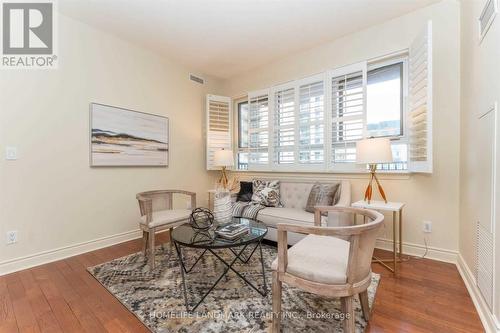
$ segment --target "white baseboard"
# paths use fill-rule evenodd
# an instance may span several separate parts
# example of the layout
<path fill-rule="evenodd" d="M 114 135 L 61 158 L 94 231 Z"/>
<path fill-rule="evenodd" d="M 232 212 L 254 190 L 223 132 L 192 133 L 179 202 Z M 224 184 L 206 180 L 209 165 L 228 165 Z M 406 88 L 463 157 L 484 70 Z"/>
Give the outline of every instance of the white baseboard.
<path fill-rule="evenodd" d="M 427 249 L 428 251 L 425 257 L 426 258 L 444 262 L 456 264 L 457 261 L 458 251 L 451 250 L 428 246 Z M 425 246 L 418 244 L 403 242 L 403 253 L 408 255 L 421 257 L 425 254 L 426 248 Z M 391 239 L 377 238 L 376 248 L 391 251 L 393 250 L 393 243 Z"/>
<path fill-rule="evenodd" d="M 137 229 L 113 235 L 104 237 L 80 243 L 42 252 L 27 256 L 0 262 L 0 276 L 3 275 L 21 270 L 63 259 L 91 251 L 99 249 L 138 238 L 142 235 L 139 229 Z"/>
<path fill-rule="evenodd" d="M 486 332 L 489 333 L 500 333 L 500 323 L 498 320 L 490 311 L 477 286 L 475 277 L 469 267 L 466 263 L 460 253 L 457 258 L 457 268 L 461 276 L 472 299 L 480 318 Z"/>

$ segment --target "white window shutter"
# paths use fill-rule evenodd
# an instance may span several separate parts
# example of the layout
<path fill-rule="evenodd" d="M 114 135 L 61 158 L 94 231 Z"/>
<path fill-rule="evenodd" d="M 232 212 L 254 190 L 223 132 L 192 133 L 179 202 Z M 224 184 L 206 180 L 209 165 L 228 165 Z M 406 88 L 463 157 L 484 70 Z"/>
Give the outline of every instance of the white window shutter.
<path fill-rule="evenodd" d="M 297 158 L 296 153 L 296 121 L 297 117 L 296 110 L 296 89 L 294 83 L 277 86 L 272 88 L 272 94 L 274 103 L 272 108 L 273 134 L 273 156 L 272 163 L 277 167 L 285 165 L 295 164 Z"/>
<path fill-rule="evenodd" d="M 424 31 L 419 34 L 411 44 L 409 52 L 409 114 L 408 118 L 409 138 L 409 171 L 427 173 L 432 173 L 433 169 L 432 152 L 432 49 L 432 22 L 429 21 Z"/>
<path fill-rule="evenodd" d="M 357 168 L 354 163 L 356 160 L 356 141 L 365 137 L 366 127 L 366 95 L 367 73 L 367 66 L 366 62 L 363 62 L 340 68 L 329 73 L 329 78 L 331 86 L 331 97 L 330 101 L 331 107 L 331 148 L 330 165 L 334 170 L 336 164 L 342 163 L 345 170 L 347 162 L 351 165 L 353 170 Z"/>
<path fill-rule="evenodd" d="M 215 151 L 222 149 L 232 149 L 232 125 L 231 98 L 223 96 L 207 95 L 206 100 L 206 131 L 207 135 L 206 140 L 206 166 L 207 170 L 218 170 L 219 168 L 214 165 L 214 157 Z"/>
<path fill-rule="evenodd" d="M 325 145 L 324 147 L 326 129 L 325 128 L 325 90 L 325 75 L 321 74 L 301 81 L 299 82 L 298 91 L 299 108 L 298 113 L 298 163 L 301 165 L 324 165 L 325 159 Z"/>
<path fill-rule="evenodd" d="M 272 133 L 272 128 L 270 110 L 269 90 L 260 90 L 262 91 L 248 92 L 248 115 L 249 122 L 248 126 L 249 148 L 249 153 L 248 166 L 249 170 L 268 170 L 270 166 L 270 158 L 271 154 L 270 149 L 271 145 L 270 140 L 270 133 Z"/>

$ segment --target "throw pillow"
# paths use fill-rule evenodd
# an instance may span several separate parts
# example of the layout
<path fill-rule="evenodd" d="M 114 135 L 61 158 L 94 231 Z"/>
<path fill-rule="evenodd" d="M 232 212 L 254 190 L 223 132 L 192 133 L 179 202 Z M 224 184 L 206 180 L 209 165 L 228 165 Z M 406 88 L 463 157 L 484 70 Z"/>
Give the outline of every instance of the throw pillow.
<path fill-rule="evenodd" d="M 252 202 L 258 204 L 270 207 L 280 207 L 280 181 L 278 180 L 273 181 L 259 180 L 253 180 L 253 189 Z"/>
<path fill-rule="evenodd" d="M 240 190 L 238 194 L 237 195 L 237 201 L 249 202 L 252 200 L 253 188 L 253 182 L 249 182 L 241 181 L 240 184 Z"/>
<path fill-rule="evenodd" d="M 335 195 L 339 187 L 340 183 L 329 184 L 325 184 L 315 183 L 311 189 L 307 202 L 305 210 L 310 213 L 314 213 L 314 206 L 330 206 L 333 204 Z"/>

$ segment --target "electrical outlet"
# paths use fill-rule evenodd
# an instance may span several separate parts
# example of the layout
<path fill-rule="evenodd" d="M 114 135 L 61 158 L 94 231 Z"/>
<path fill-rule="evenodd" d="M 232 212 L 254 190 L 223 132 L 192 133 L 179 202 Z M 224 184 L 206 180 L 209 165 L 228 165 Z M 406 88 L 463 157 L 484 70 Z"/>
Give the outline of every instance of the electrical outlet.
<path fill-rule="evenodd" d="M 424 221 L 423 224 L 423 231 L 426 233 L 431 233 L 432 231 L 432 222 L 430 221 Z"/>
<path fill-rule="evenodd" d="M 12 244 L 17 243 L 18 240 L 17 235 L 18 237 L 18 232 L 16 231 L 8 231 L 6 234 L 6 244 Z"/>

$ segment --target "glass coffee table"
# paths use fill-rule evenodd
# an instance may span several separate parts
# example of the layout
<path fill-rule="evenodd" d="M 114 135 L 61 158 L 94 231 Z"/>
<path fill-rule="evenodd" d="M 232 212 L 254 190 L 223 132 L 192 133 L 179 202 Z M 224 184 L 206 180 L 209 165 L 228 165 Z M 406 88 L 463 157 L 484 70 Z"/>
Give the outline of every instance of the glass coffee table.
<path fill-rule="evenodd" d="M 187 311 L 191 312 L 195 310 L 212 291 L 224 276 L 231 270 L 247 284 L 263 296 L 267 296 L 267 289 L 261 243 L 268 231 L 267 227 L 264 223 L 254 220 L 246 218 L 233 218 L 232 223 L 240 223 L 248 225 L 249 232 L 234 240 L 228 240 L 216 236 L 214 227 L 208 230 L 201 230 L 193 228 L 190 224 L 184 224 L 174 229 L 171 236 L 180 262 L 184 298 Z M 226 268 L 209 289 L 201 298 L 194 307 L 190 309 L 187 296 L 186 279 L 185 274 L 189 274 L 200 260 L 207 252 L 211 253 L 216 258 L 226 266 Z M 262 268 L 263 289 L 261 290 L 234 268 L 235 263 L 239 261 L 243 264 L 248 264 L 253 255 L 259 248 L 261 270 Z M 202 249 L 203 250 L 190 268 L 187 268 L 182 254 L 182 247 Z M 222 256 L 214 250 L 227 250 L 231 254 L 232 258 L 228 263 Z M 251 249 L 250 254 L 244 255 L 247 248 Z"/>

